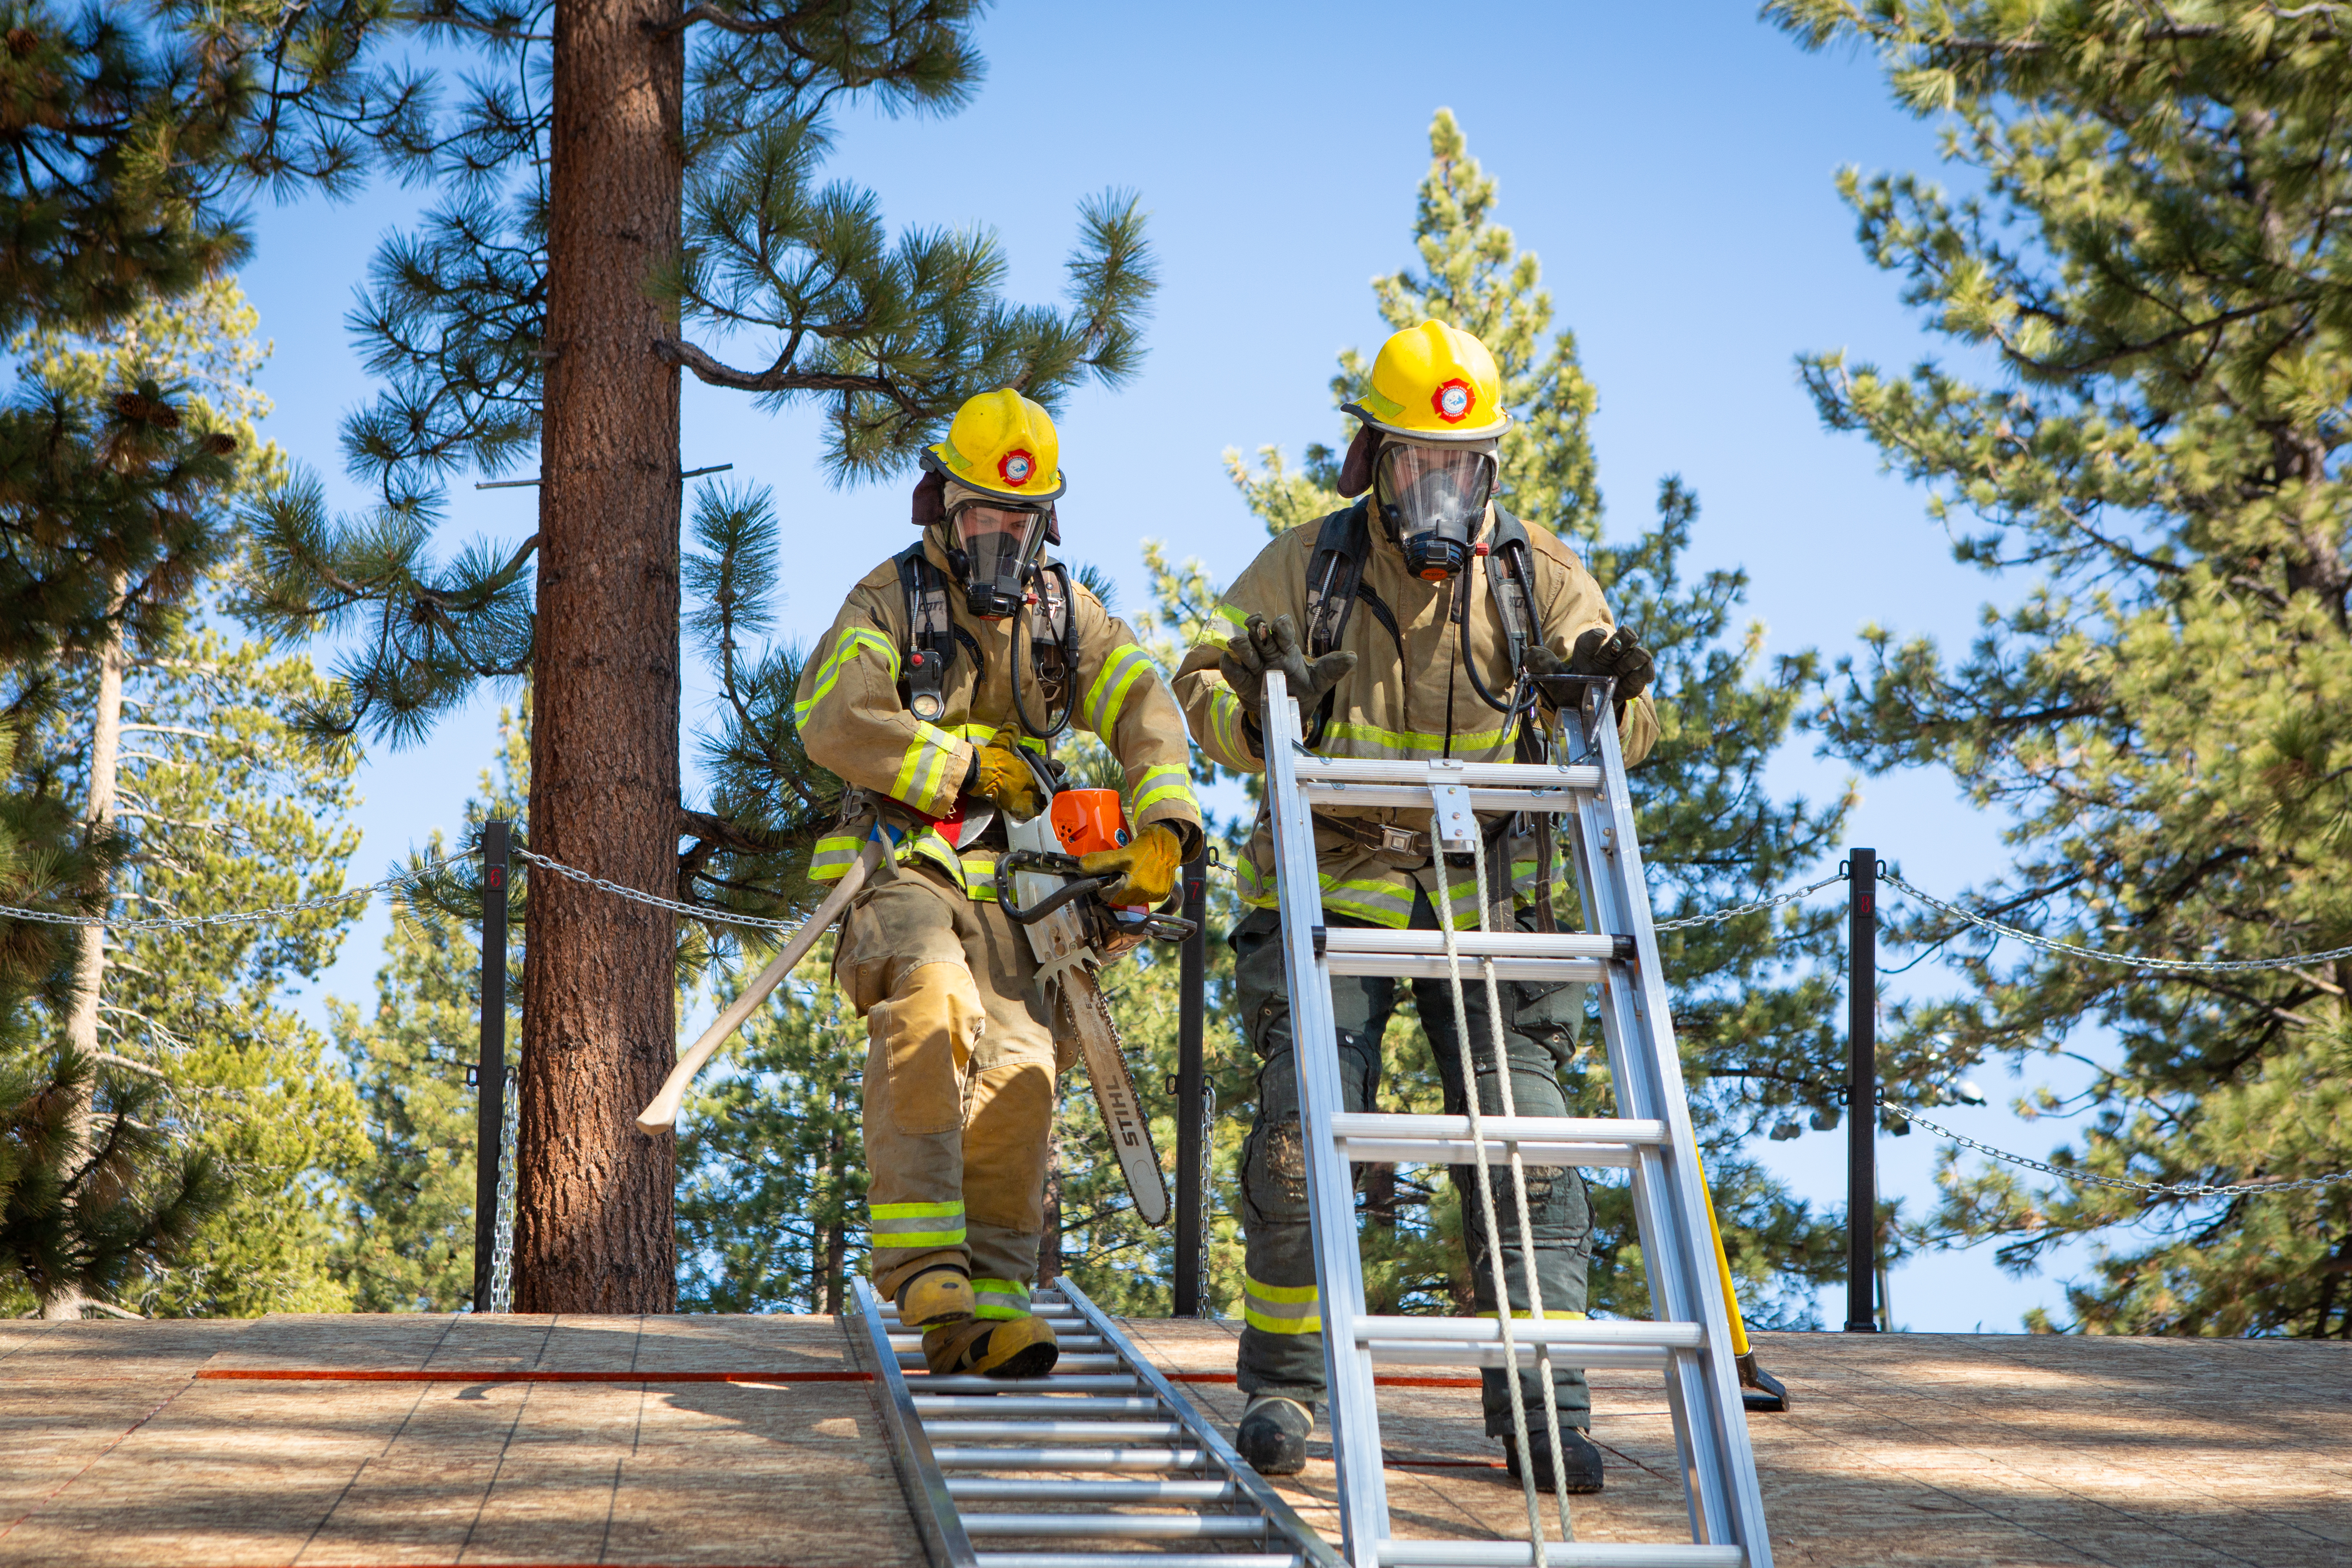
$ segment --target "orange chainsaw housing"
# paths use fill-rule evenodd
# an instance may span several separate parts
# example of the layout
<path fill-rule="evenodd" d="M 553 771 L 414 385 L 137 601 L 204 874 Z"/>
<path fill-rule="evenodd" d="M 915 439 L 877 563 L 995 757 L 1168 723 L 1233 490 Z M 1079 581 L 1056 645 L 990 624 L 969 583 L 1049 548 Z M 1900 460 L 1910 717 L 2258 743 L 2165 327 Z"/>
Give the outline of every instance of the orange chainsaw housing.
<path fill-rule="evenodd" d="M 1061 790 L 1051 799 L 1051 828 L 1066 854 L 1077 857 L 1126 846 L 1130 838 L 1118 790 L 1087 788 Z"/>

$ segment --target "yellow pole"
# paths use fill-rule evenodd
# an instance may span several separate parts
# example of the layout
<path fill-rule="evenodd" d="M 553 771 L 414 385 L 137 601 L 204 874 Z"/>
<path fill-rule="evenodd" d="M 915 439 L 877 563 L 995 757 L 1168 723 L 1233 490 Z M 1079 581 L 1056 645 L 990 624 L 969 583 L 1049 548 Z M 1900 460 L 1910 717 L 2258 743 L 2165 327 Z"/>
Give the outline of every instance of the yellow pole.
<path fill-rule="evenodd" d="M 1723 1292 L 1729 1316 L 1733 1351 L 1736 1358 L 1744 1358 L 1751 1353 L 1718 1222 L 1702 1168 L 1701 1176 L 1703 1192 L 1706 1196 L 1707 1213 Z"/>
<path fill-rule="evenodd" d="M 1790 1406 L 1786 1384 L 1759 1367 L 1747 1334 L 1717 1219 L 1702 1167 L 1701 1179 L 1722 1289 L 1728 1316 L 1732 1348 L 1740 1383 L 1747 1392 L 1742 1398 L 1746 1408 L 1752 1411 L 1785 1411 Z"/>

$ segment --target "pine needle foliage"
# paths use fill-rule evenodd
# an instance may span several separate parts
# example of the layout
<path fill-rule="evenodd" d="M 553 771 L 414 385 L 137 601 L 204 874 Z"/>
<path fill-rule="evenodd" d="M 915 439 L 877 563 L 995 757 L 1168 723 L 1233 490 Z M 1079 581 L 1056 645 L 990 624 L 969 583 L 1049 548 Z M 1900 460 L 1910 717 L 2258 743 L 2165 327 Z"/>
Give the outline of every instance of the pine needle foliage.
<path fill-rule="evenodd" d="M 1957 558 L 2020 590 L 1961 653 L 1873 626 L 1813 719 L 1832 751 L 1874 771 L 1943 765 L 1979 805 L 2007 814 L 2011 865 L 1959 897 L 2017 926 L 2126 955 L 2192 959 L 2282 956 L 2352 943 L 2352 502 L 2344 477 L 2352 303 L 2340 218 L 2352 189 L 2343 142 L 2352 95 L 2352 8 L 2210 0 L 2191 4 L 1853 4 L 1789 0 L 1766 11 L 1808 47 L 1855 45 L 1878 54 L 1898 102 L 1945 122 L 1944 154 L 1980 194 L 1958 200 L 1914 174 L 1840 177 L 1864 248 L 1969 368 L 1932 360 L 1898 374 L 1825 353 L 1801 361 L 1825 425 L 1869 438 L 1891 469 L 1921 485 Z M 2052 1161 L 2104 1175 L 2171 1184 L 2280 1183 L 2352 1169 L 2352 1106 L 2345 1089 L 2352 968 L 2342 961 L 2255 973 L 2166 975 L 2020 950 L 1922 912 L 1899 923 L 1905 941 L 1939 944 L 1967 990 L 1898 1012 L 1882 1049 L 1898 1062 L 2082 1056 L 2094 1070 L 2082 1096 L 2024 1108 L 2085 1115 Z M 2064 1242 L 2093 1239 L 2094 1263 L 2067 1290 L 2072 1326 L 2086 1331 L 2352 1336 L 2352 1190 L 2342 1186 L 2201 1199 L 2044 1184 L 1958 1163 L 1945 1165 L 1944 1235 L 2001 1240 L 2001 1261 L 2022 1272 Z"/>
<path fill-rule="evenodd" d="M 1778 797 L 1766 786 L 1765 768 L 1790 731 L 1818 662 L 1810 651 L 1766 663 L 1761 625 L 1739 617 L 1749 579 L 1738 568 L 1690 574 L 1684 563 L 1699 512 L 1696 495 L 1673 477 L 1659 485 L 1655 522 L 1625 544 L 1607 542 L 1589 422 L 1598 398 L 1541 283 L 1538 260 L 1492 218 L 1499 186 L 1470 155 L 1455 117 L 1441 109 L 1430 128 L 1431 166 L 1419 189 L 1413 238 L 1422 270 L 1374 279 L 1375 306 L 1391 330 L 1435 318 L 1478 333 L 1495 353 L 1514 423 L 1500 445 L 1501 505 L 1572 544 L 1601 584 L 1617 617 L 1656 652 L 1661 740 L 1633 774 L 1644 857 L 1659 919 L 1701 912 L 1776 892 L 1832 855 L 1850 802 Z M 1833 1026 L 1842 940 L 1835 913 L 1797 908 L 1660 935 L 1694 1113 L 1745 1308 L 1757 1324 L 1811 1322 L 1812 1288 L 1842 1274 L 1842 1220 L 1820 1215 L 1740 1150 L 1759 1132 L 1783 1139 L 1837 1125 L 1843 1043 Z M 1435 1173 L 1405 1169 L 1369 1194 L 1384 1237 L 1367 1264 L 1399 1306 L 1468 1300 L 1455 1202 Z M 1269 447 L 1254 471 L 1230 452 L 1227 465 L 1244 502 L 1276 535 L 1339 508 L 1334 447 L 1315 446 L 1297 471 Z M 1596 1179 L 1595 1309 L 1643 1316 L 1649 1306 L 1626 1189 Z M 1206 635 L 1217 589 L 1196 562 L 1173 567 L 1162 550 L 1152 556 L 1160 624 L 1190 638 Z M 1390 1032 L 1391 1093 L 1400 1110 L 1438 1110 L 1433 1066 L 1407 1007 Z M 1611 1103 L 1596 1022 L 1570 1084 L 1577 1101 L 1603 1115 Z M 1364 384 L 1370 361 L 1349 350 L 1330 384 L 1335 405 Z"/>
<path fill-rule="evenodd" d="M 858 102 L 895 114 L 949 114 L 967 101 L 982 76 L 971 1 L 758 0 L 726 10 L 704 5 L 680 14 L 689 49 L 683 252 L 650 285 L 676 302 L 679 336 L 656 347 L 706 383 L 751 393 L 764 408 L 824 407 L 826 473 L 837 483 L 899 472 L 972 392 L 1011 385 L 1051 407 L 1083 380 L 1117 386 L 1134 374 L 1154 278 L 1138 199 L 1112 191 L 1082 204 L 1064 307 L 1016 304 L 1003 296 L 1007 259 L 992 232 L 914 227 L 893 234 L 875 193 L 825 175 L 839 109 Z M 384 243 L 349 321 L 383 390 L 344 425 L 346 465 L 378 490 L 379 503 L 353 516 L 333 515 L 315 478 L 299 477 L 254 510 L 254 583 L 243 613 L 278 635 L 350 634 L 341 704 L 311 715 L 315 729 L 413 745 L 483 680 L 513 680 L 531 660 L 535 538 L 513 551 L 439 547 L 443 487 L 461 469 L 504 475 L 528 460 L 537 442 L 546 357 L 547 162 L 554 110 L 544 91 L 552 5 L 443 4 L 416 18 L 435 45 L 470 53 L 484 68 L 449 102 L 421 96 L 378 141 L 386 166 L 443 195 L 416 229 Z M 773 836 L 749 797 L 728 796 L 697 817 L 687 885 L 700 887 L 700 868 Z M 730 688 L 729 716 L 751 745 L 751 700 Z M 743 670 L 747 683 L 787 667 Z"/>

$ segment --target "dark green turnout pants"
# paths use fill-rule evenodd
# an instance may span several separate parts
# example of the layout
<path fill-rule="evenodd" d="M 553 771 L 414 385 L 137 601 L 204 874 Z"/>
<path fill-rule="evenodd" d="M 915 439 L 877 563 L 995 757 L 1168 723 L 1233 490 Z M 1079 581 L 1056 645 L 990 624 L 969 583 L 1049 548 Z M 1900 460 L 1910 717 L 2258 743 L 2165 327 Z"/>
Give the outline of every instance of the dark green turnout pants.
<path fill-rule="evenodd" d="M 1246 1241 L 1244 1318 L 1237 1380 L 1243 1393 L 1286 1395 L 1310 1404 L 1324 1397 L 1324 1366 L 1286 980 L 1277 916 L 1271 910 L 1253 910 L 1233 929 L 1239 1008 L 1244 1029 L 1261 1057 L 1255 1120 L 1244 1150 L 1242 1211 Z M 1506 983 L 1500 986 L 1515 1111 L 1526 1116 L 1564 1116 L 1569 1109 L 1559 1076 L 1570 1060 L 1584 999 L 1581 984 L 1545 989 Z M 1528 1167 L 1526 1173 L 1538 1279 L 1547 1316 L 1584 1311 L 1592 1223 L 1584 1182 L 1573 1167 Z M 1381 1076 L 1382 1035 L 1395 1006 L 1397 981 L 1388 977 L 1334 977 L 1332 987 L 1345 1111 L 1373 1110 Z M 1444 980 L 1416 980 L 1412 994 L 1441 1074 L 1445 1110 L 1459 1115 L 1466 1110 L 1451 988 Z M 1469 1241 L 1475 1304 L 1482 1313 L 1494 1312 L 1490 1240 L 1475 1193 L 1475 1165 L 1450 1168 Z M 1484 983 L 1473 973 L 1463 984 L 1482 1111 L 1496 1115 L 1502 1110 Z M 1498 1153 L 1489 1163 L 1497 1225 L 1502 1233 L 1510 1310 L 1528 1312 L 1507 1163 Z M 1591 1396 L 1582 1371 L 1555 1365 L 1556 1394 L 1563 1426 L 1589 1426 Z M 1508 1435 L 1514 1423 L 1502 1370 L 1483 1372 L 1485 1427 L 1492 1436 Z M 1521 1372 L 1519 1396 L 1532 1412 L 1542 1406 L 1536 1372 Z M 1436 930 L 1433 910 L 1424 896 L 1415 903 L 1412 929 Z M 1333 915 L 1334 927 L 1370 923 Z"/>

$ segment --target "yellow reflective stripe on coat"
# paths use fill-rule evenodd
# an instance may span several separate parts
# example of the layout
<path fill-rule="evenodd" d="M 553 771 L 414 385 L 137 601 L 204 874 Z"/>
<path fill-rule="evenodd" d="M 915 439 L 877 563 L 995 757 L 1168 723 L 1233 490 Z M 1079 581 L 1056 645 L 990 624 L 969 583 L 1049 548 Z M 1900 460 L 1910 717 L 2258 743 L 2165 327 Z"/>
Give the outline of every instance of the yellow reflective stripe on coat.
<path fill-rule="evenodd" d="M 883 633 L 853 626 L 845 629 L 834 650 L 820 668 L 809 697 L 794 704 L 795 724 L 805 723 L 808 714 L 832 690 L 845 663 L 864 651 L 874 651 L 885 661 L 890 681 L 896 682 L 900 669 L 900 657 L 897 647 Z"/>
<path fill-rule="evenodd" d="M 917 721 L 917 738 L 907 749 L 889 795 L 930 816 L 946 816 L 963 783 L 960 776 L 951 780 L 945 777 L 961 742 L 957 736 L 926 722 Z"/>
<path fill-rule="evenodd" d="M 1387 929 L 1406 929 L 1411 920 L 1414 900 L 1414 886 L 1408 880 L 1343 879 L 1328 874 L 1318 874 L 1326 911 L 1366 920 Z M 1237 892 L 1245 905 L 1268 910 L 1278 906 L 1277 879 L 1270 873 L 1261 875 L 1250 858 L 1243 858 L 1235 867 Z M 1474 888 L 1468 920 L 1469 928 L 1475 929 L 1475 902 Z M 1461 917 L 1457 914 L 1457 929 L 1461 929 Z"/>
<path fill-rule="evenodd" d="M 1031 1315 L 1033 1308 L 1027 1286 L 1018 1282 L 976 1276 L 971 1281 L 977 1298 L 974 1315 L 982 1319 L 1007 1320 Z"/>
<path fill-rule="evenodd" d="M 976 746 L 989 744 L 1001 731 L 1001 727 L 983 723 L 966 723 L 948 728 L 950 732 Z M 1048 753 L 1047 742 L 1022 733 L 1017 737 L 1024 747 L 1043 756 Z"/>
<path fill-rule="evenodd" d="M 1188 770 L 1180 765 L 1161 764 L 1146 769 L 1135 784 L 1135 797 L 1129 810 L 1130 820 L 1139 824 L 1146 811 L 1165 801 L 1177 800 L 1192 806 L 1195 816 L 1199 814 L 1198 802 L 1190 785 Z"/>
<path fill-rule="evenodd" d="M 1087 726 L 1098 736 L 1108 737 L 1112 732 L 1128 694 L 1137 679 L 1156 668 L 1147 651 L 1132 643 L 1121 647 L 1105 662 L 1082 702 Z"/>
<path fill-rule="evenodd" d="M 992 855 L 961 857 L 960 861 L 965 890 L 969 898 L 974 900 L 997 901 L 996 859 Z"/>
<path fill-rule="evenodd" d="M 1241 727 L 1244 713 L 1238 698 L 1229 687 L 1220 687 L 1211 694 L 1209 716 L 1213 740 L 1217 749 L 1228 757 L 1240 758 L 1249 754 Z"/>
<path fill-rule="evenodd" d="M 963 1202 L 959 1201 L 871 1205 L 869 1230 L 873 1246 L 903 1248 L 941 1247 L 964 1245 L 967 1237 Z"/>
<path fill-rule="evenodd" d="M 1387 731 L 1367 725 L 1336 721 L 1328 727 L 1318 752 L 1330 756 L 1421 759 L 1447 757 L 1479 759 L 1479 753 L 1495 752 L 1512 742 L 1516 731 L 1509 728 L 1451 734 Z"/>
<path fill-rule="evenodd" d="M 1282 1334 L 1302 1334 L 1320 1332 L 1319 1293 L 1316 1285 L 1288 1287 L 1265 1284 L 1244 1275 L 1244 1316 L 1245 1323 L 1265 1332 Z"/>
<path fill-rule="evenodd" d="M 837 835 L 823 837 L 818 841 L 813 853 L 809 875 L 815 881 L 839 880 L 859 856 L 866 838 L 856 835 Z"/>
<path fill-rule="evenodd" d="M 1227 603 L 1221 602 L 1215 607 L 1213 613 L 1225 619 L 1237 628 L 1245 629 L 1248 613 Z"/>

